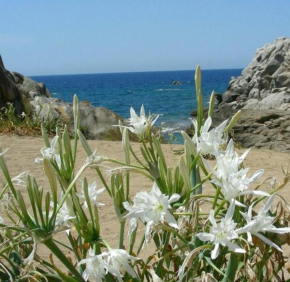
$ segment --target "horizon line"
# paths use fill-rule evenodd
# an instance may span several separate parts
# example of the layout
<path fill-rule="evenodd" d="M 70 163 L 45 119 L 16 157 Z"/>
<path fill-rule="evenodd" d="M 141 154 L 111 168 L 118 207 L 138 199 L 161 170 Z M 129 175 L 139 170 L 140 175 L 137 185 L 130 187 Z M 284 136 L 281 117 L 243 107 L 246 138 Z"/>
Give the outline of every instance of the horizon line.
<path fill-rule="evenodd" d="M 133 71 L 115 72 L 107 72 L 101 73 L 103 72 L 89 73 L 82 73 L 64 74 L 53 74 L 35 75 L 28 75 L 28 77 L 34 77 L 51 76 L 64 76 L 73 75 L 71 76 L 78 75 L 86 75 L 105 74 L 122 74 L 137 73 L 141 73 L 160 72 L 171 72 L 186 71 L 190 71 L 195 72 L 195 70 L 191 69 L 187 69 L 185 70 L 165 70 L 147 71 Z M 241 70 L 245 68 L 214 68 L 212 69 L 202 69 L 202 71 L 206 71 L 221 70 Z"/>

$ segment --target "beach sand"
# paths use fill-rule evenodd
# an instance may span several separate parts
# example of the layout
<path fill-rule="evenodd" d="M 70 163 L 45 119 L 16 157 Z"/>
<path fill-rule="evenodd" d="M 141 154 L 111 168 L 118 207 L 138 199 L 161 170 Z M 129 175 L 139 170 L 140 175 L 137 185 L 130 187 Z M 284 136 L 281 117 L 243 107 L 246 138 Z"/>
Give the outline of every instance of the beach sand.
<path fill-rule="evenodd" d="M 1 145 L 2 149 L 11 148 L 5 153 L 5 157 L 11 176 L 13 177 L 26 170 L 35 177 L 40 185 L 43 185 L 46 191 L 48 188 L 48 182 L 43 172 L 42 165 L 35 162 L 35 158 L 40 157 L 40 149 L 45 146 L 41 137 L 18 137 L 5 135 L 0 137 Z M 245 162 L 245 166 L 250 168 L 252 172 L 262 168 L 265 170 L 262 180 L 275 176 L 278 182 L 283 182 L 283 177 L 282 166 L 287 168 L 290 158 L 289 154 L 282 153 L 271 151 L 267 151 L 252 149 L 248 155 Z M 104 203 L 105 207 L 100 207 L 101 235 L 114 247 L 118 247 L 119 224 L 111 201 L 105 191 L 100 197 L 100 202 Z M 87 141 L 93 150 L 97 149 L 98 155 L 111 157 L 121 161 L 124 159 L 121 147 L 121 142 L 99 141 Z M 134 196 L 136 192 L 144 190 L 150 191 L 153 183 L 141 175 L 137 174 L 131 174 L 131 196 Z M 178 160 L 179 156 L 175 154 L 173 150 L 182 149 L 182 145 L 175 145 L 165 144 L 163 147 L 168 166 L 172 168 Z M 102 185 L 93 169 L 87 169 L 84 174 L 88 179 L 89 184 L 96 180 L 98 183 L 98 188 L 102 187 Z M 79 142 L 78 153 L 77 168 L 81 167 L 85 160 L 86 155 Z M 289 182 L 280 193 L 290 204 L 290 184 Z M 38 244 L 43 256 L 48 258 L 49 252 L 42 244 Z M 139 153 L 140 143 L 132 143 L 133 149 Z M 271 179 L 262 186 L 262 190 L 268 191 Z M 23 193 L 25 201 L 28 197 L 24 187 L 18 187 Z M 66 234 L 62 233 L 57 235 L 59 240 L 65 240 Z M 144 251 L 143 256 L 150 252 L 150 247 Z M 246 150 L 237 150 L 240 154 Z M 209 189 L 208 193 L 213 190 L 206 188 L 211 185 L 207 185 L 205 189 Z M 0 175 L 2 182 L 3 180 L 2 171 Z M 126 238 L 125 244 L 128 243 Z"/>

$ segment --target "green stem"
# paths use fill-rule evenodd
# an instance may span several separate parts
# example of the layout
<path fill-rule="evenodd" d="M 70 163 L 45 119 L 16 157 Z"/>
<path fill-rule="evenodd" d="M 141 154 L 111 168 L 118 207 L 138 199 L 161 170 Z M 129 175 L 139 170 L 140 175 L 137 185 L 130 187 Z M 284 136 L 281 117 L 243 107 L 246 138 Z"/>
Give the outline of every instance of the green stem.
<path fill-rule="evenodd" d="M 171 234 L 170 232 L 167 232 L 165 239 L 165 241 L 163 245 L 163 249 L 162 251 L 161 258 L 158 263 L 156 270 L 156 274 L 160 277 L 160 273 L 163 263 L 163 258 L 167 251 L 168 247 Z"/>
<path fill-rule="evenodd" d="M 44 242 L 44 243 L 48 248 L 66 267 L 75 277 L 78 281 L 82 282 L 86 282 L 85 281 L 78 271 L 76 270 L 74 266 L 70 261 L 53 241 L 54 240 L 50 239 Z"/>
<path fill-rule="evenodd" d="M 124 249 L 123 242 L 124 238 L 124 234 L 125 220 L 124 222 L 120 222 L 120 228 L 119 243 L 119 249 Z"/>
<path fill-rule="evenodd" d="M 137 250 L 137 256 L 138 256 L 141 250 L 145 240 L 145 234 L 144 234 L 140 242 L 139 246 Z"/>
<path fill-rule="evenodd" d="M 216 191 L 216 192 L 213 204 L 212 209 L 215 209 L 217 203 L 218 197 L 220 193 L 221 187 L 218 187 Z"/>
<path fill-rule="evenodd" d="M 107 192 L 108 192 L 109 196 L 112 197 L 112 194 L 109 187 L 106 182 L 99 168 L 98 167 L 95 169 L 102 182 L 105 187 Z"/>
<path fill-rule="evenodd" d="M 223 207 L 226 202 L 226 200 L 223 200 L 220 204 L 215 212 L 215 215 L 214 213 L 215 217 Z"/>

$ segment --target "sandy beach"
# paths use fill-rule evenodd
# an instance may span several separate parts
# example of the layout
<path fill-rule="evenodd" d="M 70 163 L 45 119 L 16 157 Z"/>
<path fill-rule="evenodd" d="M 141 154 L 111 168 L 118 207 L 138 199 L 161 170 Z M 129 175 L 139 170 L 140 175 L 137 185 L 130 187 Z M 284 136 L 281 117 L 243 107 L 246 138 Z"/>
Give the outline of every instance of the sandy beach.
<path fill-rule="evenodd" d="M 5 153 L 5 157 L 11 176 L 13 177 L 24 171 L 29 171 L 37 180 L 39 184 L 44 186 L 44 190 L 48 189 L 48 182 L 43 172 L 42 165 L 35 162 L 35 158 L 42 156 L 39 150 L 44 147 L 44 143 L 41 137 L 28 137 L 2 136 L 0 137 L 2 149 L 11 148 Z M 246 167 L 250 167 L 253 172 L 261 168 L 265 169 L 265 172 L 261 179 L 264 180 L 270 177 L 275 177 L 280 184 L 283 180 L 282 165 L 285 169 L 289 163 L 290 158 L 289 154 L 263 150 L 252 149 L 248 155 L 245 162 Z M 100 201 L 106 205 L 100 208 L 101 234 L 112 246 L 117 247 L 118 241 L 118 232 L 119 226 L 111 200 L 105 191 L 100 197 Z M 121 142 L 97 141 L 87 141 L 93 150 L 97 150 L 98 155 L 112 157 L 121 161 L 123 160 L 123 153 L 121 147 Z M 132 174 L 131 187 L 132 198 L 136 192 L 144 190 L 150 191 L 152 183 L 144 177 L 136 174 Z M 168 166 L 173 167 L 178 159 L 178 155 L 174 154 L 174 150 L 181 149 L 182 145 L 175 145 L 165 144 L 163 147 Z M 84 174 L 88 179 L 89 183 L 97 180 L 99 188 L 103 186 L 93 169 L 87 169 Z M 78 153 L 77 167 L 81 167 L 85 160 L 86 155 L 79 142 Z M 290 182 L 280 193 L 290 203 Z M 271 180 L 268 180 L 262 187 L 263 191 L 268 191 Z M 138 152 L 140 144 L 136 143 L 132 143 L 133 149 Z M 24 187 L 20 187 L 26 200 L 28 196 Z M 59 240 L 65 240 L 65 233 L 58 234 Z M 42 254 L 49 256 L 49 251 L 45 250 Z M 210 189 L 208 184 L 204 189 Z M 1 173 L 1 181 L 3 181 L 2 171 Z M 245 150 L 240 149 L 239 154 Z M 108 168 L 104 168 L 106 171 Z M 39 248 L 42 248 L 40 244 Z"/>

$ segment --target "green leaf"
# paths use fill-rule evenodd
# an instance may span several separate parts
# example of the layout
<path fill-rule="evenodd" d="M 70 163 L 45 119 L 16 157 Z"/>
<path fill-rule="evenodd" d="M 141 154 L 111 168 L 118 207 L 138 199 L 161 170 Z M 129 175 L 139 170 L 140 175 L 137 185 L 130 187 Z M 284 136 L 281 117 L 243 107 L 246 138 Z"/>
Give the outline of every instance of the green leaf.
<path fill-rule="evenodd" d="M 226 270 L 224 280 L 223 278 L 222 282 L 234 282 L 235 280 L 236 271 L 237 271 L 239 263 L 238 256 L 234 253 L 232 252 L 230 256 L 230 258 L 228 262 Z"/>

